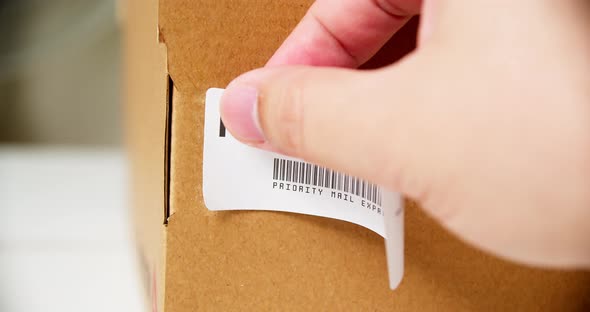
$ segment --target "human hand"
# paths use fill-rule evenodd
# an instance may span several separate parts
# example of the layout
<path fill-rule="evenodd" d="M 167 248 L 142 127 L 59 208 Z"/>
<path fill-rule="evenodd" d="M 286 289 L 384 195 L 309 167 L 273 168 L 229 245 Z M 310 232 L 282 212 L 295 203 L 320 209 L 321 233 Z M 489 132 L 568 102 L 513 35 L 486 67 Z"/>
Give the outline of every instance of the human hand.
<path fill-rule="evenodd" d="M 235 137 L 248 144 L 294 156 L 368 179 L 412 198 L 444 226 L 467 242 L 500 256 L 528 264 L 573 267 L 590 267 L 590 29 L 584 1 L 510 0 L 449 0 L 445 1 L 389 0 L 318 0 L 265 67 L 240 76 L 229 85 L 222 99 L 221 113 L 225 124 Z M 363 71 L 353 69 L 366 62 L 413 15 L 422 13 L 417 49 L 399 62 L 379 70 Z"/>

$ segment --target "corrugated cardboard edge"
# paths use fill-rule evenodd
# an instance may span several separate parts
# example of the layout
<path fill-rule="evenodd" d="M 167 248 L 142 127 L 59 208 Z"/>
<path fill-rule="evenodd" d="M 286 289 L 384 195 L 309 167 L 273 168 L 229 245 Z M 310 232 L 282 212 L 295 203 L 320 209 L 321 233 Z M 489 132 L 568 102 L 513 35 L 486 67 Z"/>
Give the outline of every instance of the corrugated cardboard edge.
<path fill-rule="evenodd" d="M 162 215 L 160 246 L 159 261 L 160 265 L 157 271 L 157 277 L 159 282 L 156 288 L 157 292 L 154 297 L 157 298 L 156 305 L 157 311 L 164 311 L 165 301 L 166 278 L 167 230 L 168 219 L 173 215 L 174 211 L 170 201 L 171 169 L 172 131 L 173 111 L 175 95 L 178 93 L 174 86 L 173 80 L 169 73 L 168 66 L 168 56 L 166 42 L 160 29 L 159 16 L 159 0 L 157 6 L 157 36 L 159 51 L 163 60 L 165 65 L 166 95 L 164 102 L 166 106 L 165 118 L 165 129 L 164 133 L 165 137 L 164 148 L 164 199 Z"/>
<path fill-rule="evenodd" d="M 168 219 L 173 215 L 174 211 L 170 198 L 171 190 L 171 156 L 172 150 L 171 146 L 172 142 L 172 118 L 174 98 L 176 94 L 173 80 L 168 73 L 168 79 L 166 93 L 167 91 L 166 100 L 166 117 L 165 140 L 165 145 L 164 182 L 164 210 L 163 214 L 164 218 L 163 222 L 164 226 L 168 224 Z M 165 42 L 161 41 L 160 42 L 165 48 Z"/>
<path fill-rule="evenodd" d="M 169 187 L 170 176 L 171 112 L 174 95 L 174 85 L 168 74 L 167 48 L 158 23 L 159 0 L 128 0 L 123 3 L 122 12 L 125 16 L 124 30 L 125 38 L 125 92 L 124 96 L 126 132 L 126 145 L 130 159 L 131 183 L 131 195 L 137 251 L 145 285 L 145 298 L 150 311 L 163 311 L 165 293 L 167 218 L 174 212 L 170 205 Z"/>

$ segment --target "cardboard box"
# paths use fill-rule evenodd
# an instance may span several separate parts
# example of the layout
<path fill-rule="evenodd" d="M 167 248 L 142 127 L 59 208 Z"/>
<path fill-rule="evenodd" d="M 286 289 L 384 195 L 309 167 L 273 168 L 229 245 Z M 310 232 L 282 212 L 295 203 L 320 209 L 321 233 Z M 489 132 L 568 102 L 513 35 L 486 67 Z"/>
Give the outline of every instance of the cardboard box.
<path fill-rule="evenodd" d="M 406 209 L 406 262 L 405 277 L 397 291 L 389 291 L 382 237 L 354 224 L 324 218 L 276 212 L 210 212 L 204 207 L 201 195 L 204 95 L 208 87 L 223 87 L 238 74 L 263 65 L 312 3 L 308 0 L 128 0 L 126 6 L 126 122 L 132 174 L 134 210 L 138 250 L 145 275 L 146 289 L 153 311 L 300 311 L 335 310 L 358 311 L 417 311 L 590 310 L 590 275 L 579 272 L 542 271 L 504 262 L 467 246 L 443 230 L 411 202 Z M 369 66 L 380 66 L 400 57 L 411 48 L 416 24 L 414 20 Z"/>

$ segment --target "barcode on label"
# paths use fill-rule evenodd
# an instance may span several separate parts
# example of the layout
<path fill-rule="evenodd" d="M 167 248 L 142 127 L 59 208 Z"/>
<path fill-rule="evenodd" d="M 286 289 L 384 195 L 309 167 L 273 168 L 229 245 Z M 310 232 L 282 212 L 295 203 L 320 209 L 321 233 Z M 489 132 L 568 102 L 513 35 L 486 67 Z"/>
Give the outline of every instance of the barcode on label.
<path fill-rule="evenodd" d="M 351 176 L 320 166 L 304 162 L 278 158 L 274 158 L 273 171 L 273 180 L 282 181 L 327 188 L 356 195 L 380 206 L 382 205 L 382 192 L 379 186 L 356 177 Z"/>

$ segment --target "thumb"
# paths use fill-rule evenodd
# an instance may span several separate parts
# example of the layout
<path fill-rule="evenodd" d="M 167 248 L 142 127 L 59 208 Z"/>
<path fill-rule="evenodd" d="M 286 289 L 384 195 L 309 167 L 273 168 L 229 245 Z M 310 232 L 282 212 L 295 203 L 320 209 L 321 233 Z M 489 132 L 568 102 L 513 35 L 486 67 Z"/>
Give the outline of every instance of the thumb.
<path fill-rule="evenodd" d="M 251 71 L 239 77 L 229 84 L 221 100 L 221 116 L 227 128 L 238 140 L 260 148 L 272 150 L 358 176 L 397 190 L 413 197 L 419 195 L 421 186 L 417 185 L 412 189 L 406 189 L 405 176 L 411 176 L 413 181 L 425 179 L 419 172 L 417 152 L 412 149 L 409 135 L 425 109 L 419 88 L 424 85 L 417 74 L 425 71 L 415 68 L 420 65 L 414 56 L 394 66 L 376 71 L 359 71 L 344 69 L 308 67 L 303 66 L 266 68 Z"/>

